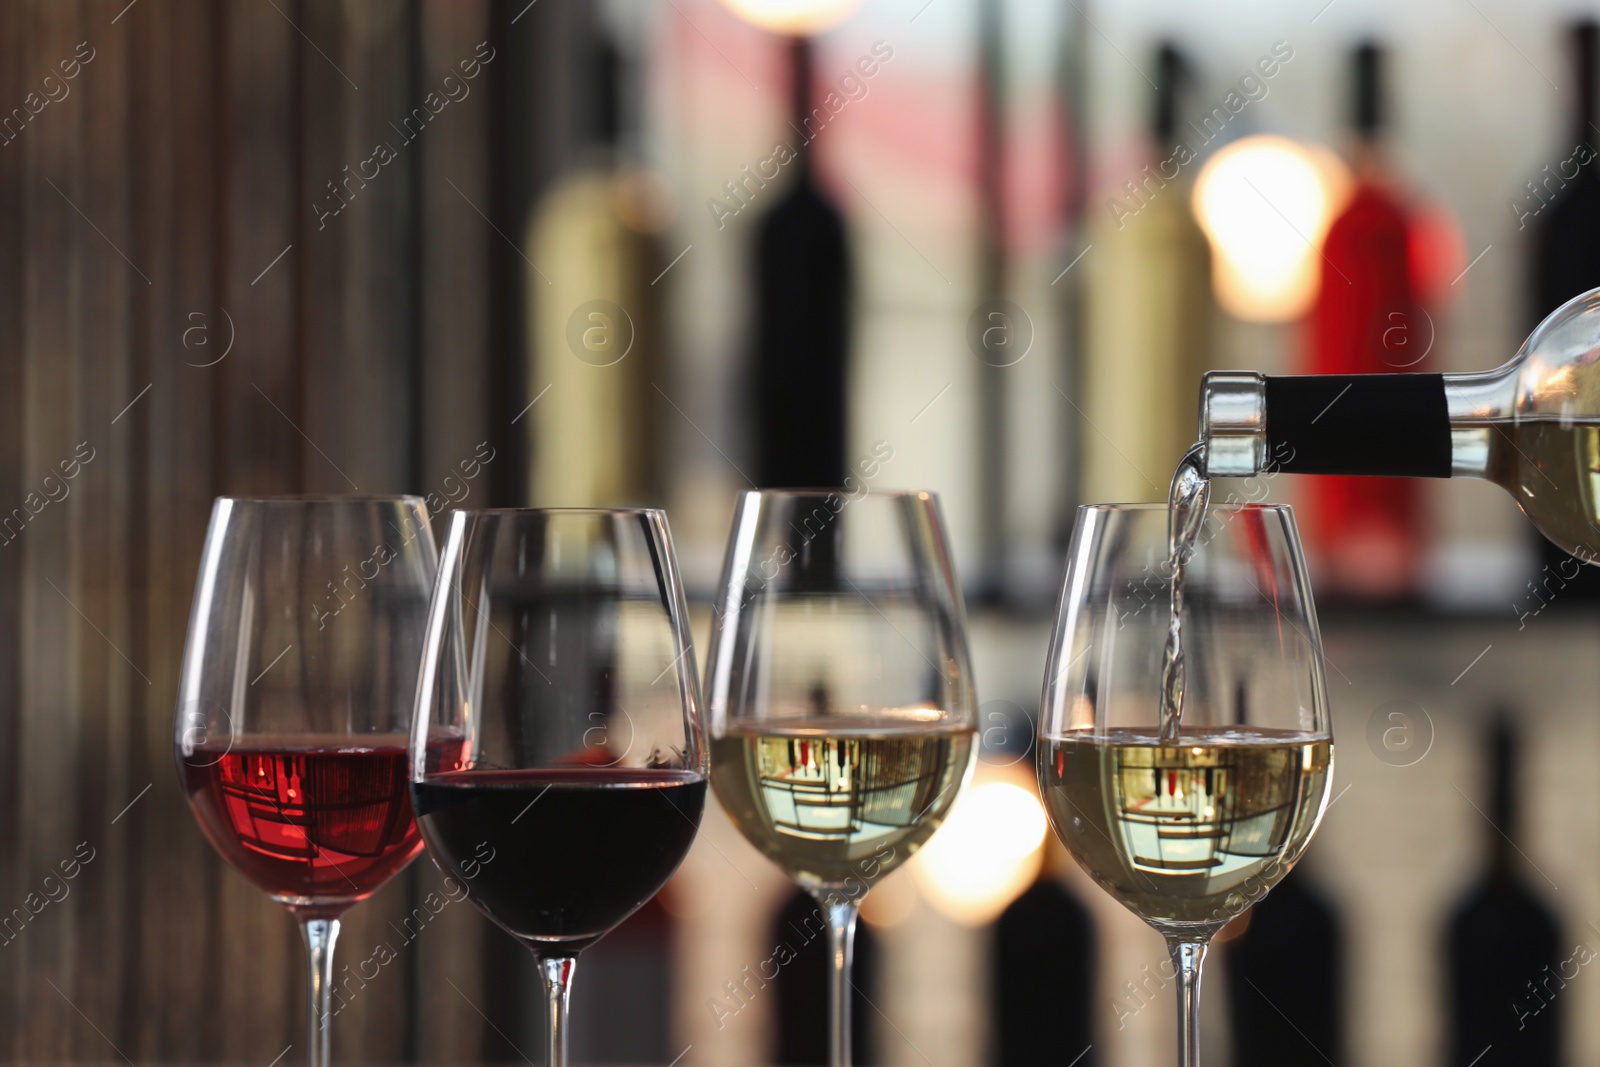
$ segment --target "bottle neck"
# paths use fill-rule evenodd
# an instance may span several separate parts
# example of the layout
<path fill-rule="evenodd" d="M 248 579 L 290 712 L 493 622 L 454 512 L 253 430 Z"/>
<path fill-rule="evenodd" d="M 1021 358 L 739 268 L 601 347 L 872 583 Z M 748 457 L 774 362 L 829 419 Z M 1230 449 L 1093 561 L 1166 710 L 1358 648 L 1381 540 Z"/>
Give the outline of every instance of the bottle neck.
<path fill-rule="evenodd" d="M 1514 409 L 1515 377 L 1507 366 L 1489 371 L 1443 375 L 1446 406 L 1451 436 L 1451 477 L 1488 478 L 1492 423 L 1509 418 Z"/>
<path fill-rule="evenodd" d="M 1491 423 L 1510 417 L 1515 397 L 1516 369 L 1510 364 L 1490 371 L 1455 374 L 1399 374 L 1268 377 L 1252 372 L 1210 372 L 1203 378 L 1199 436 L 1206 447 L 1206 471 L 1209 476 L 1250 476 L 1261 473 L 1290 473 L 1488 478 Z"/>

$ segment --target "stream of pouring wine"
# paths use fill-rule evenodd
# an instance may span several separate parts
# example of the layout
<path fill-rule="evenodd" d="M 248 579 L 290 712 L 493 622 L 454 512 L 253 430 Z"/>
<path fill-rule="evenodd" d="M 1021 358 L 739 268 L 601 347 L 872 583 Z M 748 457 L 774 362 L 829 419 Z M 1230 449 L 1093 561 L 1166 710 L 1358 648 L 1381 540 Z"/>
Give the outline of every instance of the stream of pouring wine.
<path fill-rule="evenodd" d="M 1161 701 L 1161 741 L 1167 745 L 1178 742 L 1184 697 L 1185 669 L 1181 630 L 1184 573 L 1204 524 L 1210 493 L 1210 482 L 1202 472 L 1203 444 L 1195 444 L 1181 459 L 1173 478 L 1169 493 L 1169 568 L 1172 574 L 1169 627 L 1164 650 Z"/>

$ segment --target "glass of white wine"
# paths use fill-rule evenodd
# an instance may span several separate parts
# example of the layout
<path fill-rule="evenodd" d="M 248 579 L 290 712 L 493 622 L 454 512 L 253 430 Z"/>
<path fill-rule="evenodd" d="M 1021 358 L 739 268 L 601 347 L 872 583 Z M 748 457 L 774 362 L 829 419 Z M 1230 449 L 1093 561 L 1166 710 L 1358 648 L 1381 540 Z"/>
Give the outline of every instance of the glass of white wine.
<path fill-rule="evenodd" d="M 712 631 L 706 681 L 712 740 L 712 786 L 722 805 L 749 841 L 817 900 L 826 917 L 832 958 L 830 1064 L 845 1067 L 850 1063 L 849 993 L 852 938 L 861 899 L 874 883 L 909 859 L 941 824 L 971 770 L 976 748 L 976 703 L 965 630 L 965 614 L 937 501 L 931 493 L 809 490 L 745 492 L 737 504 Z"/>
<path fill-rule="evenodd" d="M 1332 770 L 1332 740 L 1319 630 L 1298 535 L 1289 507 L 1262 505 L 1214 507 L 1208 513 L 1183 572 L 1181 632 L 1184 659 L 1181 706 L 1175 735 L 1161 729 L 1163 659 L 1169 627 L 1172 584 L 1167 507 L 1161 503 L 1080 507 L 1045 677 L 1038 752 L 1039 784 L 1057 836 L 1099 885 L 1165 937 L 1178 975 L 1180 1067 L 1198 1067 L 1200 970 L 1210 938 L 1280 881 L 1306 849 L 1326 805 Z"/>

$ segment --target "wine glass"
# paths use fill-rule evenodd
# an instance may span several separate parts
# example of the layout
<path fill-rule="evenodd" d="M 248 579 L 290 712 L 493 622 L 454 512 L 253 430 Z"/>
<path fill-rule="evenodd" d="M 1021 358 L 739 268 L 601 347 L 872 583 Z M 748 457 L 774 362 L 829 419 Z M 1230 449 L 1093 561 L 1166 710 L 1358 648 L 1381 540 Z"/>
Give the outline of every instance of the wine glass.
<path fill-rule="evenodd" d="M 547 1002 L 547 1067 L 565 1067 L 569 988 L 578 955 L 654 896 L 678 867 L 696 836 L 703 809 L 709 761 L 687 611 L 665 515 L 661 510 L 530 509 L 455 512 L 449 526 L 429 616 L 410 744 L 412 796 L 424 839 L 440 870 L 465 878 L 469 900 L 537 957 Z"/>
<path fill-rule="evenodd" d="M 191 807 L 205 834 L 226 861 L 287 908 L 298 921 L 309 952 L 310 1065 L 329 1064 L 334 950 L 343 911 L 377 891 L 422 849 L 407 788 L 405 745 L 437 555 L 424 503 L 417 497 L 305 497 L 216 499 L 203 552 L 182 666 L 175 730 L 176 765 Z"/>
<path fill-rule="evenodd" d="M 736 508 L 712 630 L 707 676 L 711 720 L 713 788 L 725 809 L 748 840 L 816 899 L 825 913 L 832 959 L 830 1057 L 833 1067 L 850 1062 L 849 975 L 856 918 L 862 898 L 871 885 L 910 858 L 941 824 L 973 766 L 977 707 L 966 639 L 964 610 L 937 501 L 929 492 L 745 491 Z"/>
<path fill-rule="evenodd" d="M 1200 969 L 1211 937 L 1280 881 L 1307 847 L 1325 809 L 1332 770 L 1332 741 L 1318 625 L 1292 511 L 1281 505 L 1211 507 L 1183 574 L 1184 691 L 1177 738 L 1163 741 L 1160 724 L 1163 665 L 1172 581 L 1166 504 L 1083 506 L 1078 513 L 1044 686 L 1038 755 L 1039 784 L 1056 834 L 1099 885 L 1165 937 L 1178 975 L 1180 1065 L 1197 1067 Z"/>

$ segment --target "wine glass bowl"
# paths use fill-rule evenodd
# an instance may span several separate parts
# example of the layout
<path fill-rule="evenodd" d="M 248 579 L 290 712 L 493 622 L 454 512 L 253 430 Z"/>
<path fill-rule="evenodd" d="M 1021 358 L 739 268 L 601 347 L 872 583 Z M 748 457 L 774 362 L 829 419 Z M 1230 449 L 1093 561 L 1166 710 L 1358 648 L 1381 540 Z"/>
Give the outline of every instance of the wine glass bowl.
<path fill-rule="evenodd" d="M 1177 736 L 1161 735 L 1161 695 L 1173 571 L 1169 557 L 1168 507 L 1150 504 L 1080 507 L 1046 673 L 1039 730 L 1038 779 L 1054 831 L 1096 883 L 1167 938 L 1181 972 L 1180 997 L 1197 995 L 1200 959 L 1211 937 L 1281 880 L 1308 846 L 1326 805 L 1334 758 L 1320 636 L 1293 516 L 1288 507 L 1256 505 L 1212 507 L 1184 571 L 1181 627 L 1184 656 L 1183 700 Z M 1195 1063 L 1195 1018 L 1185 1017 L 1185 1067 Z"/>
<path fill-rule="evenodd" d="M 295 914 L 335 915 L 374 892 L 421 851 L 406 789 L 405 748 L 426 607 L 434 575 L 435 549 L 425 510 L 417 498 L 286 498 L 218 499 L 204 552 L 182 670 L 175 745 L 179 773 L 196 817 L 218 851 L 239 871 Z"/>
<path fill-rule="evenodd" d="M 469 881 L 469 900 L 538 957 L 551 1013 L 547 1064 L 564 1064 L 566 996 L 577 955 L 652 898 L 681 863 L 697 832 L 703 808 L 709 760 L 688 617 L 665 516 L 654 510 L 529 509 L 456 512 L 451 519 L 429 615 L 410 741 L 411 792 L 425 843 L 442 872 Z"/>
<path fill-rule="evenodd" d="M 340 913 L 374 893 L 422 850 L 407 787 L 407 736 L 437 555 L 422 500 L 410 497 L 221 498 L 214 505 L 200 567 L 181 673 L 174 743 L 178 773 L 195 818 L 222 858 L 298 918 L 310 949 L 311 1055 L 313 1064 L 326 1065 L 332 956 Z"/>
<path fill-rule="evenodd" d="M 870 886 L 910 858 L 944 820 L 975 759 L 976 701 L 965 634 L 965 615 L 936 499 L 926 492 L 764 491 L 744 492 L 737 506 L 714 618 L 707 673 L 712 739 L 712 784 L 725 810 L 748 840 L 828 910 L 834 962 L 832 1056 L 834 1067 L 847 1063 L 849 1043 L 845 991 L 856 910 Z"/>

